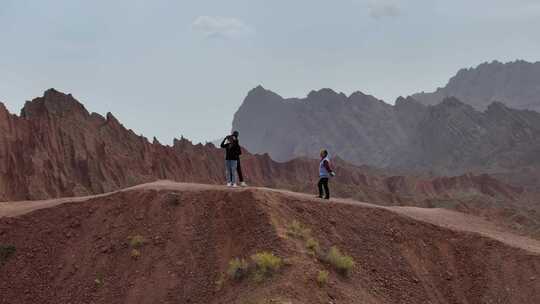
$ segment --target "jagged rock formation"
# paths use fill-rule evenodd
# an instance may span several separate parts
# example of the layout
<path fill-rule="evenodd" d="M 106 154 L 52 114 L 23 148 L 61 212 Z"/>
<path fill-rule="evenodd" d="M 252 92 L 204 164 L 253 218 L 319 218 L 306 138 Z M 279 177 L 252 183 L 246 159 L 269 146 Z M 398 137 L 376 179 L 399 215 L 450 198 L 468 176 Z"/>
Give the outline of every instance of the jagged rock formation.
<path fill-rule="evenodd" d="M 348 97 L 328 89 L 313 91 L 304 99 L 284 99 L 278 95 L 259 86 L 250 92 L 234 117 L 233 128 L 241 132 L 243 143 L 249 150 L 257 153 L 267 152 L 276 160 L 283 161 L 302 156 L 317 158 L 320 148 L 326 147 L 346 160 L 383 167 L 388 161 L 388 155 L 407 141 L 407 135 L 401 127 L 391 106 L 373 97 L 357 92 Z"/>
<path fill-rule="evenodd" d="M 0 103 L 0 201 L 38 199 L 101 193 L 159 179 L 217 184 L 223 183 L 223 151 L 211 145 L 193 145 L 187 139 L 174 140 L 173 147 L 163 145 L 154 139 L 153 143 L 127 129 L 110 112 L 104 117 L 95 113 L 90 113 L 73 97 L 51 89 L 41 97 L 27 103 L 22 110 L 20 116 L 12 115 Z M 332 188 L 335 194 L 344 197 L 351 197 L 380 204 L 415 205 L 420 206 L 433 205 L 433 201 L 441 198 L 458 197 L 462 200 L 464 192 L 487 200 L 518 201 L 523 192 L 520 188 L 508 186 L 486 175 L 464 175 L 459 177 L 427 179 L 401 176 L 386 176 L 373 169 L 351 165 L 339 159 L 334 160 L 339 174 Z M 312 192 L 317 179 L 317 160 L 302 158 L 283 163 L 274 162 L 268 154 L 254 155 L 245 151 L 243 158 L 245 174 L 251 184 L 307 192 Z M 374 108 L 387 106 L 374 100 Z M 249 134 L 242 133 L 242 140 Z"/>
<path fill-rule="evenodd" d="M 173 147 L 165 147 L 155 140 L 152 144 L 146 139 L 123 127 L 110 112 L 104 117 L 95 113 L 90 113 L 70 95 L 66 95 L 52 89 L 45 92 L 44 96 L 26 103 L 19 117 L 8 113 L 4 106 L 0 107 L 0 199 L 31 199 L 99 193 L 160 178 L 167 178 L 183 180 L 218 182 L 218 174 L 212 169 L 217 166 L 217 152 L 199 145 L 195 146 L 183 139 L 174 141 Z"/>
<path fill-rule="evenodd" d="M 250 92 L 234 117 L 233 128 L 241 131 L 243 144 L 250 150 L 257 152 L 268 151 L 272 157 L 282 161 L 301 156 L 316 156 L 320 148 L 327 148 L 347 161 L 354 163 L 401 170 L 407 172 L 429 172 L 439 175 L 458 175 L 467 172 L 510 173 L 522 168 L 540 165 L 540 112 L 512 109 L 499 102 L 493 102 L 483 113 L 455 98 L 448 98 L 438 105 L 426 106 L 411 98 L 399 98 L 394 107 L 370 96 L 357 92 L 348 97 L 328 89 L 311 92 L 305 99 L 283 99 L 278 95 L 259 86 Z"/>
<path fill-rule="evenodd" d="M 426 108 L 423 118 L 419 120 L 410 137 L 412 146 L 406 150 L 410 153 L 405 157 L 397 156 L 392 165 L 396 167 L 419 169 L 427 169 L 433 165 L 436 173 L 451 174 L 458 174 L 464 171 L 502 172 L 520 167 L 535 166 L 540 164 L 540 113 L 526 110 L 515 110 L 497 102 L 493 103 L 483 112 L 478 111 L 454 98 L 447 98 L 441 104 Z M 409 101 L 400 99 L 401 106 L 405 106 Z"/>
<path fill-rule="evenodd" d="M 163 146 L 156 142 L 150 144 L 146 138 L 136 135 L 133 131 L 125 129 L 110 112 L 104 117 L 95 113 L 90 114 L 84 107 L 70 95 L 66 95 L 52 89 L 45 92 L 44 96 L 26 103 L 19 117 L 9 114 L 2 105 L 0 109 L 0 199 L 30 199 L 98 193 L 114 190 L 125 186 L 167 177 L 181 179 L 217 180 L 215 174 L 201 165 L 196 173 L 191 165 L 193 158 L 205 159 L 209 158 L 200 145 L 190 148 L 202 150 L 188 159 L 183 159 L 185 140 L 177 140 L 172 148 Z"/>
<path fill-rule="evenodd" d="M 504 63 L 496 61 L 489 63 L 484 63 L 475 68 L 463 69 L 458 72 L 448 83 L 445 87 L 439 88 L 434 92 L 426 93 L 422 92 L 411 96 L 424 104 L 432 105 L 440 103 L 445 97 L 455 97 L 464 102 L 471 105 L 480 110 L 486 109 L 491 103 L 496 101 L 504 103 L 513 108 L 534 110 L 540 113 L 540 62 L 532 63 L 520 60 L 514 62 Z"/>
<path fill-rule="evenodd" d="M 224 152 L 211 144 L 195 145 L 185 139 L 175 139 L 172 146 L 161 145 L 156 139 L 151 142 L 127 129 L 109 112 L 105 117 L 95 113 L 90 113 L 74 97 L 50 89 L 43 96 L 27 103 L 22 110 L 20 116 L 12 115 L 0 103 L 0 201 L 42 199 L 103 193 L 159 179 L 215 184 L 224 183 Z M 338 158 L 333 159 L 339 176 L 331 183 L 334 196 L 347 197 L 382 205 L 398 205 L 459 208 L 471 213 L 486 215 L 501 221 L 505 225 L 515 228 L 513 218 L 524 213 L 525 225 L 518 230 L 536 235 L 536 227 L 540 227 L 538 216 L 528 214 L 534 200 L 523 189 L 502 183 L 490 176 L 468 174 L 455 177 L 424 178 L 409 176 L 389 176 L 369 167 L 352 165 Z M 310 193 L 316 190 L 318 160 L 299 158 L 282 163 L 272 160 L 268 154 L 255 155 L 245 151 L 242 161 L 244 170 L 250 184 Z M 386 105 L 374 101 L 374 108 L 385 109 Z M 499 215 L 500 208 L 510 208 L 510 212 Z M 241 143 L 247 134 L 241 133 Z M 389 115 L 382 110 L 382 115 Z"/>

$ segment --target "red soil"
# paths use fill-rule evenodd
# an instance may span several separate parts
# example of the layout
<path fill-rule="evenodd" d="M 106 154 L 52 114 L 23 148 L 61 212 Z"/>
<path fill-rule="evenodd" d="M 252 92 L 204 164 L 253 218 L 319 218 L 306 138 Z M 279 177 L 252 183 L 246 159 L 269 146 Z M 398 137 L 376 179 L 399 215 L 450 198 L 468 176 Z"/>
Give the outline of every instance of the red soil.
<path fill-rule="evenodd" d="M 302 194 L 257 188 L 231 190 L 218 186 L 179 184 L 161 182 L 103 196 L 57 201 L 0 204 L 0 244 L 13 244 L 17 251 L 0 269 L 0 303 L 316 303 L 540 303 L 540 242 L 516 236 L 478 218 L 450 211 L 392 207 L 385 208 L 346 200 L 321 201 Z M 288 260 L 287 264 L 278 274 L 259 284 L 248 278 L 240 283 L 226 280 L 219 290 L 216 283 L 232 257 L 246 257 L 263 250 L 268 250 Z M 303 242 L 286 236 L 286 226 L 295 219 L 304 223 L 325 249 L 335 244 L 358 262 L 348 278 L 342 277 L 331 268 L 307 254 Z M 147 241 L 140 250 L 141 256 L 137 259 L 132 258 L 128 237 L 141 234 Z M 318 287 L 314 279 L 318 270 L 329 269 L 330 275 L 328 286 Z"/>

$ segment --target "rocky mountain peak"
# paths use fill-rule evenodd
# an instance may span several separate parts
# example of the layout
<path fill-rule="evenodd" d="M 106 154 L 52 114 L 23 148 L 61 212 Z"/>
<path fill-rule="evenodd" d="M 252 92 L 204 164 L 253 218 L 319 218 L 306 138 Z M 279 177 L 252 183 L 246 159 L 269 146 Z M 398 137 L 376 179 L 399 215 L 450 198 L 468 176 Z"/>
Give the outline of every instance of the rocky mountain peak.
<path fill-rule="evenodd" d="M 30 118 L 28 117 L 47 115 L 56 115 L 65 117 L 71 115 L 80 115 L 87 118 L 90 114 L 83 105 L 70 94 L 65 94 L 52 88 L 45 91 L 42 97 L 35 98 L 31 101 L 27 101 L 21 111 L 21 117 Z"/>
<path fill-rule="evenodd" d="M 10 116 L 11 115 L 5 106 L 1 101 L 0 103 L 0 131 L 3 130 L 8 129 Z"/>
<path fill-rule="evenodd" d="M 337 93 L 337 92 L 329 88 L 323 88 L 319 90 L 313 90 L 308 93 L 307 97 L 308 101 L 310 99 L 333 100 L 342 100 L 347 98 L 345 94 L 341 93 Z"/>
<path fill-rule="evenodd" d="M 260 85 L 256 87 L 249 91 L 244 101 L 244 104 L 258 104 L 271 103 L 280 102 L 282 101 L 282 97 L 275 93 L 271 91 L 264 88 L 264 87 Z"/>
<path fill-rule="evenodd" d="M 120 123 L 116 117 L 110 112 L 107 112 L 106 115 L 106 120 L 111 123 L 117 124 L 121 124 Z"/>
<path fill-rule="evenodd" d="M 183 136 L 182 135 L 180 139 L 174 138 L 173 141 L 173 147 L 178 148 L 184 148 L 192 145 L 192 142 L 188 139 Z"/>
<path fill-rule="evenodd" d="M 324 89 L 311 92 L 305 99 L 281 99 L 279 106 L 259 107 L 241 107 L 235 115 L 233 125 L 242 135 L 242 143 L 250 150 L 258 153 L 269 152 L 272 158 L 282 161 L 304 156 L 310 156 L 322 146 L 329 147 L 333 154 L 338 154 L 344 159 L 359 165 L 364 164 L 407 171 L 430 172 L 446 175 L 461 174 L 473 168 L 479 171 L 489 172 L 503 168 L 510 170 L 520 165 L 540 162 L 537 153 L 540 146 L 540 135 L 536 132 L 540 125 L 540 114 L 533 111 L 516 110 L 500 102 L 491 102 L 487 109 L 480 110 L 452 95 L 443 97 L 440 103 L 433 105 L 424 105 L 414 97 L 398 98 L 394 106 L 387 104 L 371 96 L 356 92 L 348 98 L 332 90 Z"/>
<path fill-rule="evenodd" d="M 517 60 L 512 62 L 504 63 L 497 61 L 483 63 L 473 68 L 460 69 L 455 76 L 451 77 L 447 85 L 433 92 L 429 93 L 424 92 L 412 95 L 414 98 L 427 105 L 439 104 L 445 97 L 454 96 L 460 100 L 475 107 L 477 110 L 485 110 L 493 101 L 499 101 L 513 108 L 534 110 L 540 112 L 540 62 L 531 63 L 521 60 Z"/>
<path fill-rule="evenodd" d="M 7 108 L 4 103 L 0 102 L 0 115 L 4 114 L 5 113 L 9 113 L 9 110 L 8 112 Z"/>
<path fill-rule="evenodd" d="M 248 95 L 260 95 L 264 94 L 269 91 L 265 89 L 262 85 L 258 85 L 258 86 L 252 89 L 248 92 Z"/>
<path fill-rule="evenodd" d="M 494 101 L 487 107 L 487 111 L 506 111 L 507 109 L 511 109 L 508 106 L 503 103 L 498 101 Z"/>
<path fill-rule="evenodd" d="M 366 94 L 360 91 L 355 91 L 349 96 L 349 100 L 352 101 L 361 101 L 372 100 L 383 101 L 381 100 L 380 100 L 371 95 Z"/>

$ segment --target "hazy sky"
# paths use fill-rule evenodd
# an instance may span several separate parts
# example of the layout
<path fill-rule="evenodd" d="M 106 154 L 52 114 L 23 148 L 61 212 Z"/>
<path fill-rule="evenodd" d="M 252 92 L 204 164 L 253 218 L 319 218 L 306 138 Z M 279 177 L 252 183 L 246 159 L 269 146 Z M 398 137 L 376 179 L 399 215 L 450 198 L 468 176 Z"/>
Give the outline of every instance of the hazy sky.
<path fill-rule="evenodd" d="M 220 0 L 212 1 L 70 0 L 0 0 L 0 98 L 12 112 L 18 113 L 25 100 L 41 95 L 45 89 L 52 87 L 74 95 L 91 111 L 102 113 L 111 112 L 128 127 L 150 138 L 155 135 L 164 143 L 171 143 L 173 137 L 185 136 L 196 141 L 213 140 L 229 131 L 233 115 L 248 91 L 259 84 L 286 97 L 304 97 L 310 90 L 328 87 L 348 93 L 359 90 L 374 95 L 391 103 L 399 96 L 443 86 L 458 69 L 493 60 L 510 61 L 518 58 L 533 61 L 540 61 L 540 0 L 381 0 L 377 1 L 351 0 Z"/>

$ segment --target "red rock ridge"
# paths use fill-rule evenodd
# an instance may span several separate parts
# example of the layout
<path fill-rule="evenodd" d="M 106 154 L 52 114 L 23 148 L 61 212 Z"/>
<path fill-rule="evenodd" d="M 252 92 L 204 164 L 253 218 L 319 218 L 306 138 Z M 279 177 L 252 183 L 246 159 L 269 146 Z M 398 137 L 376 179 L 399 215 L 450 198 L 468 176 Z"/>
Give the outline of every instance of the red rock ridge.
<path fill-rule="evenodd" d="M 151 144 L 147 139 L 126 128 L 109 112 L 105 117 L 95 113 L 89 113 L 82 104 L 70 95 L 50 89 L 42 96 L 26 103 L 19 116 L 11 115 L 0 102 L 0 200 L 30 200 L 101 193 L 159 179 L 216 184 L 224 183 L 223 152 L 211 144 L 193 144 L 185 138 L 174 139 L 173 146 L 162 145 L 155 138 Z M 402 176 L 388 177 L 372 173 L 369 169 L 348 164 L 336 159 L 338 177 L 333 184 L 334 193 L 340 196 L 357 198 L 383 204 L 397 204 L 420 205 L 423 199 L 437 197 L 451 197 L 464 192 L 492 197 L 514 199 L 520 195 L 521 189 L 508 186 L 486 175 L 479 176 L 467 175 L 452 178 L 422 179 Z M 299 191 L 312 192 L 317 179 L 317 161 L 303 158 L 281 163 L 273 161 L 267 154 L 253 155 L 246 151 L 242 160 L 245 173 L 252 185 L 284 188 Z"/>

